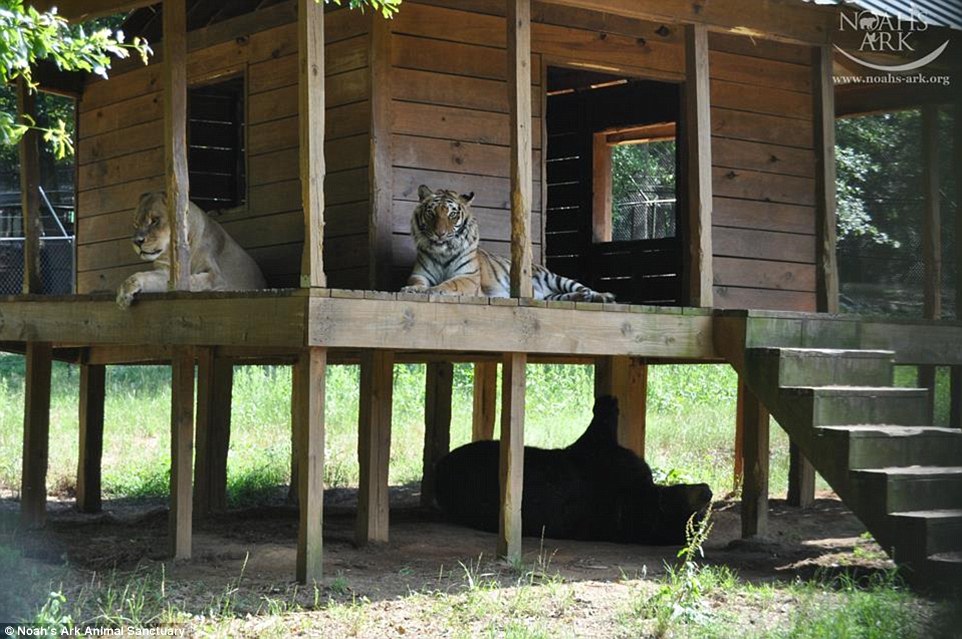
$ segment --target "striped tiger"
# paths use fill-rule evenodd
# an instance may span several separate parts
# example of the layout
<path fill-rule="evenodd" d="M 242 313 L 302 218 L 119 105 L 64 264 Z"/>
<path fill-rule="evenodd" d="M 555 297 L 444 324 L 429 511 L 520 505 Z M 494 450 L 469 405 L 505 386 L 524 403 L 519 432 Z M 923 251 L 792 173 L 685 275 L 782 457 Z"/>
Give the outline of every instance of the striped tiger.
<path fill-rule="evenodd" d="M 507 258 L 489 253 L 479 247 L 480 234 L 477 220 L 471 211 L 470 204 L 474 197 L 474 193 L 460 194 L 454 191 L 441 189 L 434 191 L 422 184 L 418 191 L 420 201 L 412 215 L 411 227 L 417 250 L 417 259 L 407 285 L 400 290 L 407 292 L 496 297 L 510 297 L 510 262 Z M 536 299 L 599 302 L 614 302 L 614 294 L 597 292 L 574 280 L 556 274 L 539 265 L 532 265 L 533 294 Z"/>

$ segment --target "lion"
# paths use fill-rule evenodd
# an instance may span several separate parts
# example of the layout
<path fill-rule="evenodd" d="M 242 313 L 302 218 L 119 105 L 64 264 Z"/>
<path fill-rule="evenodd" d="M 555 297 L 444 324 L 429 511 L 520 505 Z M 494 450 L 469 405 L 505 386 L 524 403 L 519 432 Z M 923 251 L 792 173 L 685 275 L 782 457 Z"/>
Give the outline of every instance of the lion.
<path fill-rule="evenodd" d="M 258 265 L 229 235 L 222 226 L 207 215 L 193 202 L 188 203 L 188 243 L 190 255 L 190 291 L 239 291 L 266 288 L 266 282 Z M 128 308 L 137 294 L 168 291 L 170 260 L 168 249 L 170 242 L 166 193 L 162 191 L 147 192 L 141 196 L 134 215 L 134 231 L 131 238 L 134 250 L 142 259 L 154 263 L 154 270 L 138 272 L 127 278 L 118 290 L 116 301 L 121 308 Z"/>

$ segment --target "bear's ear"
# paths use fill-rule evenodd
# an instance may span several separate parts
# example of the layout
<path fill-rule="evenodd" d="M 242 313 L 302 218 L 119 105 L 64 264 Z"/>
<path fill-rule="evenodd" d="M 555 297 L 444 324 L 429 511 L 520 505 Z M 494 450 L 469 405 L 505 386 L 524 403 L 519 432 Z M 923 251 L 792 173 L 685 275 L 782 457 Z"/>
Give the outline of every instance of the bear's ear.
<path fill-rule="evenodd" d="M 461 194 L 461 198 L 466 204 L 470 204 L 473 200 L 475 196 L 475 192 L 470 192 L 466 194 Z"/>
<path fill-rule="evenodd" d="M 418 187 L 418 193 L 419 199 L 423 201 L 432 197 L 434 193 L 430 188 L 423 184 Z"/>

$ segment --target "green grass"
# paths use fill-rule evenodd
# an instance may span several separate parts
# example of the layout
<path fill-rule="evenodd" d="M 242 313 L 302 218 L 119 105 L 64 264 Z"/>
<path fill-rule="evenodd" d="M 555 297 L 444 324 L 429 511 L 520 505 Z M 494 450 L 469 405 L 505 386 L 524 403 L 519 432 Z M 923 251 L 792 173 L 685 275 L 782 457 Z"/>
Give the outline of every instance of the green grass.
<path fill-rule="evenodd" d="M 732 480 L 736 376 L 730 367 L 719 365 L 667 365 L 650 367 L 646 458 L 661 476 L 709 483 L 719 496 L 731 491 Z M 169 369 L 165 367 L 108 367 L 103 474 L 104 496 L 157 497 L 167 494 L 169 466 Z M 235 369 L 229 472 L 229 494 L 232 505 L 250 504 L 276 491 L 276 487 L 289 481 L 290 439 L 290 368 L 246 366 Z M 577 438 L 592 418 L 593 370 L 587 366 L 533 365 L 529 366 L 525 438 L 528 445 L 563 448 Z M 356 485 L 358 478 L 357 447 L 358 371 L 357 366 L 331 366 L 327 378 L 325 483 L 330 487 Z M 396 365 L 390 477 L 392 485 L 419 481 L 422 461 L 424 365 Z M 75 488 L 78 376 L 76 368 L 55 363 L 51 405 L 49 490 L 68 496 Z M 23 359 L 18 356 L 0 356 L 0 487 L 17 490 L 19 486 L 23 396 Z M 451 446 L 462 445 L 470 440 L 472 396 L 472 366 L 455 366 Z M 775 427 L 772 438 L 772 492 L 784 492 L 787 482 L 787 437 Z"/>

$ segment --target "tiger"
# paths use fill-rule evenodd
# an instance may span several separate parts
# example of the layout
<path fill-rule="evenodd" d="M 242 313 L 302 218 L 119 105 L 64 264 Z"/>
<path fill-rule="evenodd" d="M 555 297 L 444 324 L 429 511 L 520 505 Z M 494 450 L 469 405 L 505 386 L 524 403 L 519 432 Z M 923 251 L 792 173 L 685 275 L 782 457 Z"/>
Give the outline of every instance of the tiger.
<path fill-rule="evenodd" d="M 417 250 L 417 258 L 412 272 L 402 292 L 427 293 L 471 296 L 510 297 L 510 262 L 507 258 L 492 254 L 479 247 L 480 233 L 478 223 L 471 210 L 474 193 L 460 194 L 456 191 L 443 189 L 433 190 L 422 184 L 418 190 L 419 203 L 414 209 L 411 221 L 411 229 Z M 596 302 L 615 302 L 614 294 L 598 292 L 574 280 L 554 273 L 539 265 L 532 265 L 533 295 L 535 299 Z"/>

